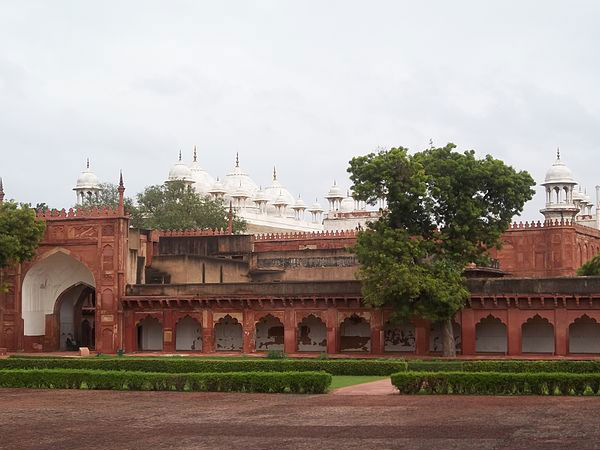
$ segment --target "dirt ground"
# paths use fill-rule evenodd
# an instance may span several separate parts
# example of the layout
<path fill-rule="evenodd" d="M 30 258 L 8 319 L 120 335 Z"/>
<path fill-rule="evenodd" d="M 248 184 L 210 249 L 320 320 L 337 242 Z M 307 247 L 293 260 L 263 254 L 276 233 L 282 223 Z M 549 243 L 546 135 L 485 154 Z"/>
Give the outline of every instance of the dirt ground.
<path fill-rule="evenodd" d="M 0 449 L 42 448 L 47 449 L 185 449 L 319 449 L 384 449 L 388 448 L 435 449 L 495 448 L 500 449 L 577 449 L 600 448 L 600 397 L 503 397 L 362 395 L 274 395 L 252 394 L 42 390 L 0 389 Z"/>

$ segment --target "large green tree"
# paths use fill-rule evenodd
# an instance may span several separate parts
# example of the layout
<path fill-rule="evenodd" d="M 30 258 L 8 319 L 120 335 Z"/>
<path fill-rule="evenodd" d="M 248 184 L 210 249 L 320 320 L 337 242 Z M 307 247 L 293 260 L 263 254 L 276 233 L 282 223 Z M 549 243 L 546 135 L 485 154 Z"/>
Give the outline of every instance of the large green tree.
<path fill-rule="evenodd" d="M 366 303 L 376 306 L 388 305 L 394 308 L 396 320 L 405 320 L 416 316 L 442 323 L 443 355 L 455 356 L 455 344 L 452 329 L 452 317 L 463 307 L 468 295 L 463 274 L 464 267 L 469 263 L 484 264 L 489 261 L 488 250 L 501 244 L 500 235 L 507 229 L 513 216 L 522 212 L 523 206 L 534 194 L 534 181 L 526 171 L 518 171 L 493 157 L 477 158 L 474 151 L 456 152 L 453 143 L 441 148 L 431 148 L 411 155 L 406 148 L 400 147 L 353 158 L 348 169 L 356 198 L 372 204 L 384 198 L 388 206 L 382 211 L 382 217 L 359 234 L 355 250 L 361 265 L 359 276 L 363 283 L 363 294 Z"/>
<path fill-rule="evenodd" d="M 228 206 L 221 201 L 217 201 L 207 197 L 199 196 L 190 186 L 186 186 L 183 182 L 175 181 L 159 185 L 150 186 L 137 195 L 137 206 L 132 213 L 132 224 L 137 227 L 144 228 L 175 229 L 206 228 L 214 229 L 221 228 L 226 229 L 228 225 Z M 234 214 L 233 221 L 233 232 L 245 231 L 246 223 Z"/>

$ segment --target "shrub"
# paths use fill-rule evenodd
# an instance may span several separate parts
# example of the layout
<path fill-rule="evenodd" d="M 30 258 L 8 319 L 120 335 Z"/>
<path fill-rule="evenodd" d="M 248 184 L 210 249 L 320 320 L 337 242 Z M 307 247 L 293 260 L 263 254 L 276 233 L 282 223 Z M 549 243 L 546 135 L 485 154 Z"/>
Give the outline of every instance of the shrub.
<path fill-rule="evenodd" d="M 406 362 L 402 360 L 350 360 L 288 359 L 271 360 L 267 359 L 219 360 L 180 358 L 140 358 L 14 358 L 0 359 L 0 369 L 63 369 L 119 370 L 170 373 L 191 373 L 248 372 L 324 371 L 332 375 L 376 375 L 387 376 L 393 373 L 406 370 Z"/>
<path fill-rule="evenodd" d="M 269 359 L 285 359 L 287 356 L 283 351 L 279 350 L 269 350 L 267 353 L 266 358 Z"/>
<path fill-rule="evenodd" d="M 456 394 L 489 395 L 600 395 L 600 373 L 536 373 L 464 372 L 408 372 L 396 373 L 391 376 L 392 384 L 398 389 L 401 394 Z"/>
<path fill-rule="evenodd" d="M 325 393 L 331 382 L 332 376 L 324 372 L 243 372 L 221 373 L 164 373 L 63 369 L 14 369 L 12 370 L 0 370 L 0 387 L 33 388 L 135 390 L 176 391 L 252 392 L 269 393 L 279 393 L 286 392 L 312 394 Z"/>
<path fill-rule="evenodd" d="M 461 360 L 441 361 L 407 361 L 407 371 L 421 371 L 444 372 L 454 371 L 473 372 L 500 372 L 523 373 L 555 372 L 568 373 L 600 373 L 600 361 L 596 360 L 512 360 Z"/>

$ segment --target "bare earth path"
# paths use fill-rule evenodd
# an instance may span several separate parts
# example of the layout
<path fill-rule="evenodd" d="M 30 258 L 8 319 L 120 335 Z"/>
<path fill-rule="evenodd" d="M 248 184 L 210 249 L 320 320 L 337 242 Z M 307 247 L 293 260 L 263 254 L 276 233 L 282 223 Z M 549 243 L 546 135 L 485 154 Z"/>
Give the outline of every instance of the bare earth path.
<path fill-rule="evenodd" d="M 398 392 L 391 383 L 391 380 L 388 378 L 386 379 L 344 387 L 334 390 L 331 394 L 338 395 L 394 395 Z"/>
<path fill-rule="evenodd" d="M 517 449 L 527 448 L 583 449 L 600 447 L 600 397 L 507 397 L 364 395 L 317 395 L 313 396 L 209 393 L 86 391 L 0 389 L 0 448 L 161 449 L 165 448 L 282 449 L 346 448 L 351 449 L 415 448 L 429 449 L 446 448 L 466 449 L 477 448 Z"/>

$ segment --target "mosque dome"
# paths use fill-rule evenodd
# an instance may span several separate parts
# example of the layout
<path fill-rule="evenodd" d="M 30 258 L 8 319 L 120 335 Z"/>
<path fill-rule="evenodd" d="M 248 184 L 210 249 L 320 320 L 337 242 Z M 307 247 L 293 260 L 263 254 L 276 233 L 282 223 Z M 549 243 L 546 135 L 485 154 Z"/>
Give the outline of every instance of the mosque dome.
<path fill-rule="evenodd" d="M 348 196 L 344 198 L 341 202 L 340 211 L 343 212 L 350 212 L 354 211 L 355 203 L 354 199 L 348 195 Z"/>
<path fill-rule="evenodd" d="M 258 185 L 239 167 L 239 157 L 236 153 L 236 165 L 226 176 L 223 183 L 228 196 L 230 196 L 241 186 L 248 195 L 249 197 L 253 197 L 258 190 Z"/>
<path fill-rule="evenodd" d="M 282 191 L 276 198 L 273 202 L 273 205 L 281 207 L 284 207 L 294 203 L 290 203 Z"/>
<path fill-rule="evenodd" d="M 81 173 L 77 179 L 76 185 L 76 189 L 96 189 L 100 188 L 100 183 L 98 177 L 90 170 L 89 163 L 89 158 L 87 161 L 86 167 Z"/>
<path fill-rule="evenodd" d="M 344 198 L 344 195 L 341 188 L 337 185 L 335 179 L 333 184 L 329 190 L 326 196 L 326 198 L 331 199 L 340 199 L 340 200 Z"/>
<path fill-rule="evenodd" d="M 552 184 L 556 183 L 571 184 L 575 184 L 573 177 L 572 172 L 564 163 L 560 158 L 560 153 L 557 149 L 557 159 L 547 172 L 545 178 L 545 182 L 542 184 Z"/>
<path fill-rule="evenodd" d="M 316 198 L 315 201 L 310 207 L 308 210 L 310 212 L 321 212 L 325 211 L 323 209 L 317 200 Z"/>
<path fill-rule="evenodd" d="M 192 172 L 190 168 L 182 162 L 181 151 L 179 153 L 179 159 L 177 163 L 172 166 L 169 172 L 167 181 L 192 181 Z"/>
<path fill-rule="evenodd" d="M 251 197 L 247 190 L 243 187 L 241 181 L 238 187 L 231 195 L 231 197 L 235 198 L 244 199 Z"/>
<path fill-rule="evenodd" d="M 215 183 L 214 178 L 205 170 L 201 167 L 197 160 L 196 146 L 194 148 L 194 155 L 192 164 L 190 166 L 191 174 L 191 178 L 194 182 L 193 186 L 196 192 L 202 195 L 206 195 L 210 193 Z"/>
<path fill-rule="evenodd" d="M 278 200 L 283 200 L 285 203 L 285 205 L 292 205 L 295 203 L 295 199 L 293 195 L 278 181 L 277 176 L 276 170 L 274 167 L 273 174 L 273 179 L 271 185 L 265 188 L 265 195 L 269 201 L 270 205 L 275 206 Z M 273 212 L 273 208 L 268 208 L 269 212 Z"/>
<path fill-rule="evenodd" d="M 257 191 L 253 200 L 255 202 L 267 202 L 269 199 L 264 191 L 261 186 L 258 191 Z"/>
<path fill-rule="evenodd" d="M 306 203 L 305 203 L 299 195 L 295 202 L 294 201 L 293 208 L 296 209 L 300 210 L 302 209 L 306 209 L 307 207 Z"/>

